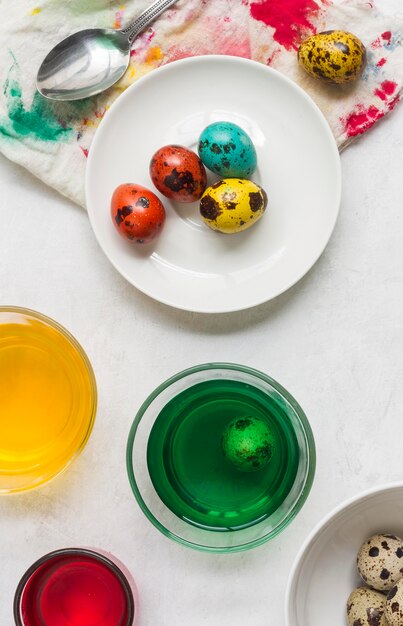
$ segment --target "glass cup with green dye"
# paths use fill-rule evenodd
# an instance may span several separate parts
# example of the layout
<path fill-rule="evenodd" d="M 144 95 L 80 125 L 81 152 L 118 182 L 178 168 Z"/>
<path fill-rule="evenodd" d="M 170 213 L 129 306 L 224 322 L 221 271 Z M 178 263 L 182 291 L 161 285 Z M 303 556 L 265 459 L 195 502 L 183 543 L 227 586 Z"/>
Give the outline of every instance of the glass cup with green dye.
<path fill-rule="evenodd" d="M 158 387 L 140 407 L 130 432 L 127 449 L 127 467 L 131 486 L 138 503 L 149 520 L 168 537 L 193 548 L 215 552 L 228 552 L 248 549 L 264 543 L 282 531 L 300 511 L 309 493 L 315 473 L 315 444 L 309 423 L 302 409 L 291 395 L 275 381 L 265 374 L 245 366 L 223 363 L 213 363 L 193 367 L 177 374 Z"/>

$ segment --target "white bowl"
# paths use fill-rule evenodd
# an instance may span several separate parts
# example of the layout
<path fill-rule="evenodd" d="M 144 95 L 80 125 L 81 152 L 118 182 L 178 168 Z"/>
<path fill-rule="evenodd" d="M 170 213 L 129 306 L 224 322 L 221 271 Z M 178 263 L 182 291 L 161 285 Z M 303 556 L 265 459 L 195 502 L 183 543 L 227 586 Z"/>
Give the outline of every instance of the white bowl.
<path fill-rule="evenodd" d="M 314 529 L 304 544 L 293 566 L 288 583 L 285 609 L 287 626 L 340 626 L 346 623 L 346 604 L 348 596 L 355 587 L 364 584 L 358 576 L 356 565 L 356 557 L 361 544 L 370 536 L 377 533 L 391 533 L 403 537 L 403 483 L 394 483 L 367 491 L 349 500 L 336 508 Z"/>

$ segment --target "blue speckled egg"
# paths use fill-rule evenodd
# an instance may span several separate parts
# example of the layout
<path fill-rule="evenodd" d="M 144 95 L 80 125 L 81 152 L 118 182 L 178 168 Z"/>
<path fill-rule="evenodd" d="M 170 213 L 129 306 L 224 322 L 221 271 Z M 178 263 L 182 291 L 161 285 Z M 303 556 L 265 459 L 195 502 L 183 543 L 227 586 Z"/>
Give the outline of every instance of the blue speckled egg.
<path fill-rule="evenodd" d="M 257 157 L 255 148 L 248 134 L 241 128 L 235 124 L 225 121 L 213 123 L 206 127 L 200 136 L 198 149 L 200 158 L 206 167 L 218 175 L 223 178 L 249 178 L 256 168 L 257 162 Z"/>

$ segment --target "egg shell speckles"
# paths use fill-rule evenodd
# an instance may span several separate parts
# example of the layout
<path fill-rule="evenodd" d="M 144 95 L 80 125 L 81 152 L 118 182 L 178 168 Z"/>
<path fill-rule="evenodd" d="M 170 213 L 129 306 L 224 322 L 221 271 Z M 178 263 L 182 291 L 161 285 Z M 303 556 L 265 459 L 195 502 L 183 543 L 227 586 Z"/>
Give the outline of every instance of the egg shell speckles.
<path fill-rule="evenodd" d="M 403 578 L 395 584 L 389 592 L 387 598 L 386 605 L 385 614 L 387 621 L 390 626 L 403 626 Z"/>
<path fill-rule="evenodd" d="M 238 125 L 228 122 L 223 121 L 210 124 L 201 134 L 199 140 L 199 155 L 205 166 L 222 178 L 247 178 L 251 176 L 255 170 L 257 165 L 257 157 L 255 148 L 248 134 L 241 128 Z"/>
<path fill-rule="evenodd" d="M 298 53 L 298 59 L 300 64 L 308 73 L 317 78 L 338 84 L 346 83 L 357 79 L 362 73 L 366 64 L 366 49 L 360 39 L 351 33 L 338 30 L 320 32 L 310 37 L 301 44 Z"/>
<path fill-rule="evenodd" d="M 184 203 L 190 203 L 199 200 L 204 192 L 207 184 L 207 178 L 205 169 L 199 157 L 195 153 L 183 146 L 175 145 L 174 144 L 161 147 L 153 156 L 150 162 L 150 176 L 157 189 L 165 196 L 177 202 Z"/>
<path fill-rule="evenodd" d="M 376 591 L 361 587 L 354 590 L 350 595 L 347 602 L 347 620 L 348 626 L 389 626 L 385 616 L 386 596 Z"/>
<path fill-rule="evenodd" d="M 225 429 L 222 438 L 221 444 L 224 455 L 227 460 L 241 471 L 250 472 L 258 471 L 267 465 L 272 456 L 275 445 L 275 441 L 271 430 L 268 425 L 264 420 L 251 416 L 247 416 L 236 418 L 230 422 Z"/>
<path fill-rule="evenodd" d="M 249 180 L 233 179 L 225 179 L 218 182 L 206 189 L 200 203 L 200 213 L 205 223 L 212 229 L 229 234 L 239 232 L 250 227 L 262 217 L 267 205 L 267 194 L 261 187 Z"/>
<path fill-rule="evenodd" d="M 368 539 L 360 548 L 357 558 L 357 563 L 359 574 L 366 583 L 373 588 L 380 591 L 389 591 L 403 576 L 403 541 L 394 535 L 386 534 L 375 535 Z"/>

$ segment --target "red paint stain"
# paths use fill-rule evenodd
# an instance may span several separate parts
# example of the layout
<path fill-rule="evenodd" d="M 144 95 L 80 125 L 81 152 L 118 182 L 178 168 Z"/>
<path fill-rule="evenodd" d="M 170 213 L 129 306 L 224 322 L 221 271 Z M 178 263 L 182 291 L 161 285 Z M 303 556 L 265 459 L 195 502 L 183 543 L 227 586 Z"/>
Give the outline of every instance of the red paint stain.
<path fill-rule="evenodd" d="M 392 35 L 391 31 L 385 31 L 381 36 L 383 40 L 385 40 L 387 43 L 387 45 L 390 45 L 391 41 Z"/>
<path fill-rule="evenodd" d="M 389 111 L 393 111 L 393 110 L 400 101 L 400 96 L 399 94 L 393 98 L 387 105 Z"/>
<path fill-rule="evenodd" d="M 275 29 L 274 39 L 281 45 L 288 50 L 297 50 L 301 40 L 307 32 L 315 33 L 316 29 L 312 21 L 319 13 L 320 7 L 315 0 L 264 0 L 261 2 L 252 2 L 250 6 L 250 12 L 253 18 Z"/>
<path fill-rule="evenodd" d="M 396 83 L 392 81 L 386 80 L 381 84 L 380 88 L 375 89 L 374 94 L 382 100 L 385 101 L 391 96 L 393 95 L 397 88 L 397 84 Z"/>
<path fill-rule="evenodd" d="M 387 61 L 387 59 L 383 57 L 383 58 L 380 59 L 377 64 L 378 67 L 381 67 L 385 65 Z"/>
<path fill-rule="evenodd" d="M 276 49 L 270 56 L 267 60 L 267 65 L 269 65 L 269 66 L 274 62 L 276 58 L 281 52 L 281 50 L 280 49 Z"/>
<path fill-rule="evenodd" d="M 391 95 L 395 92 L 398 85 L 395 82 L 387 80 L 382 83 L 382 88 L 385 93 L 390 96 Z"/>
<path fill-rule="evenodd" d="M 375 88 L 374 95 L 375 95 L 381 99 L 381 100 L 385 101 L 387 98 L 386 94 L 380 89 L 378 87 L 376 90 Z"/>
<path fill-rule="evenodd" d="M 384 116 L 384 112 L 380 110 L 372 104 L 368 109 L 364 109 L 363 105 L 359 105 L 347 118 L 341 120 L 344 126 L 344 130 L 349 138 L 357 136 L 367 131 L 380 119 Z"/>
<path fill-rule="evenodd" d="M 81 145 L 80 148 L 82 151 L 85 157 L 88 158 L 89 150 L 84 148 Z"/>
<path fill-rule="evenodd" d="M 381 34 L 381 36 L 374 40 L 371 44 L 372 49 L 377 49 L 382 47 L 385 45 L 385 41 L 387 46 L 390 46 L 392 37 L 392 32 L 390 31 L 385 31 L 385 32 Z"/>

